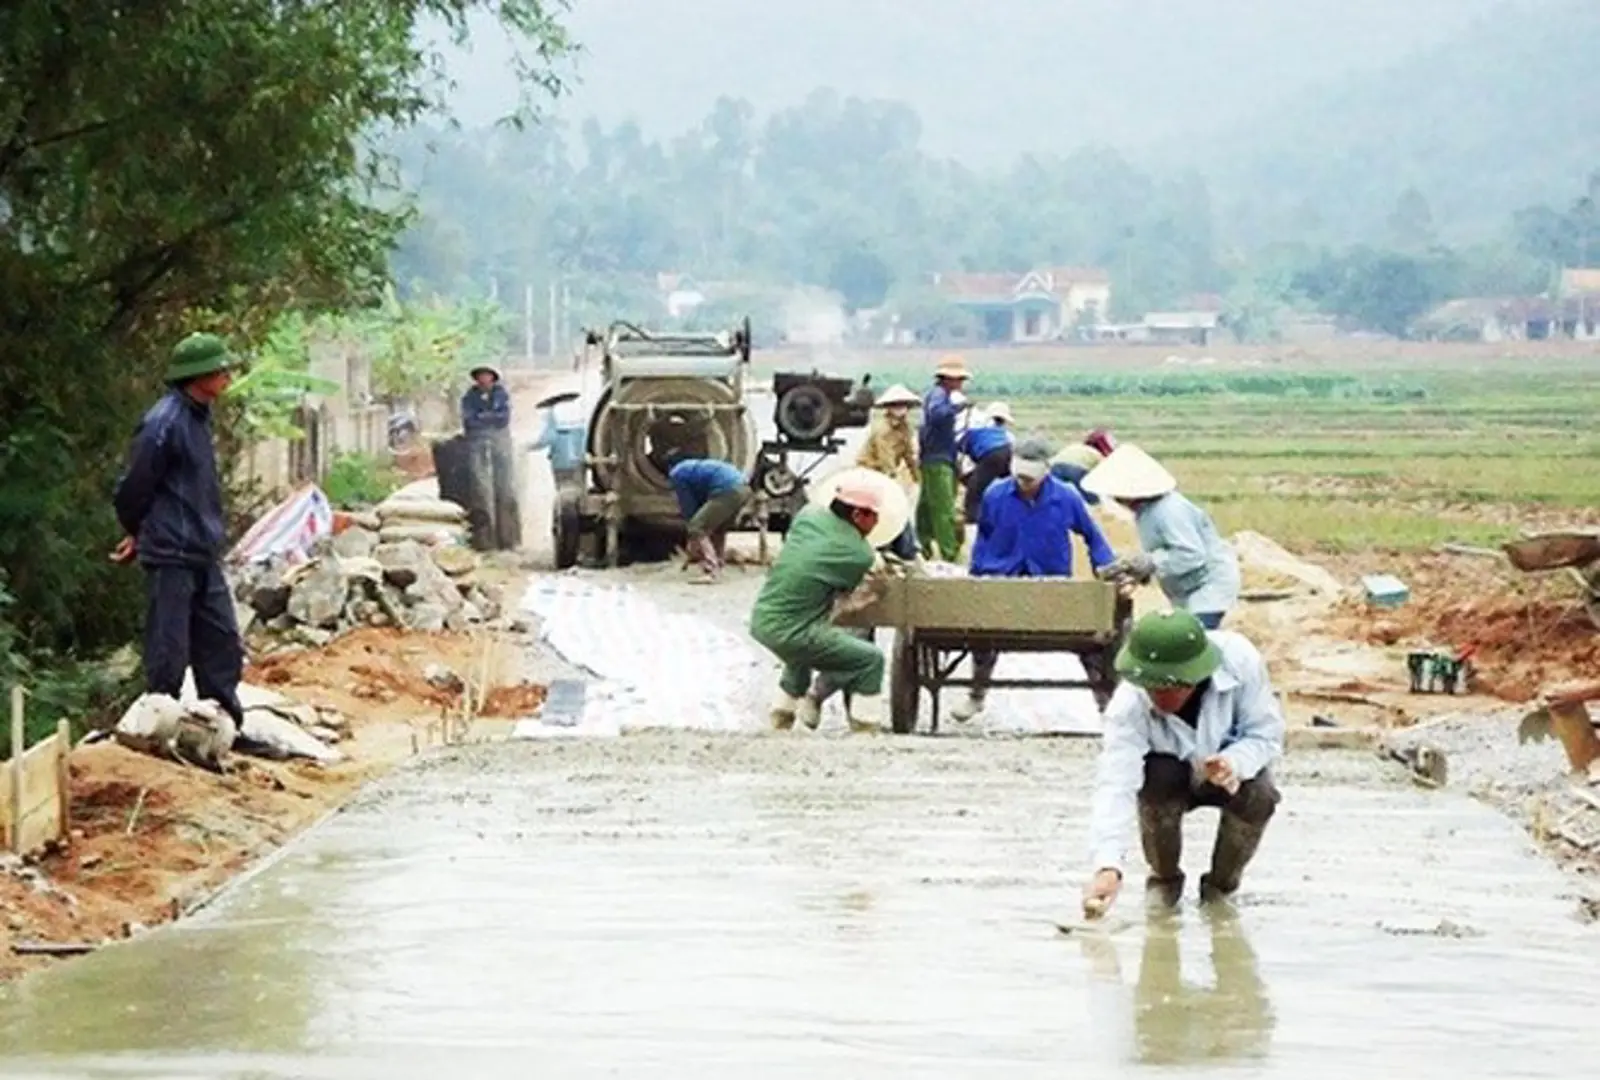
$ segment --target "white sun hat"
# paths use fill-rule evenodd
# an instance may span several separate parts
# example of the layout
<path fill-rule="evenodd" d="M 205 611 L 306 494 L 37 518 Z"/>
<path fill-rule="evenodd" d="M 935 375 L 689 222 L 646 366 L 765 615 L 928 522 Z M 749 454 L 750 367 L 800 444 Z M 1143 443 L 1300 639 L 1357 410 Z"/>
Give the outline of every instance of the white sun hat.
<path fill-rule="evenodd" d="M 1136 445 L 1123 443 L 1082 478 L 1081 487 L 1086 491 L 1102 497 L 1123 500 L 1153 499 L 1176 490 L 1177 481 L 1168 470 Z"/>
<path fill-rule="evenodd" d="M 904 489 L 897 481 L 876 471 L 862 467 L 848 467 L 835 471 L 809 485 L 809 500 L 813 505 L 828 507 L 843 490 L 865 490 L 872 493 L 878 515 L 878 522 L 866 539 L 874 547 L 881 547 L 894 541 L 904 530 L 911 517 L 911 504 Z"/>

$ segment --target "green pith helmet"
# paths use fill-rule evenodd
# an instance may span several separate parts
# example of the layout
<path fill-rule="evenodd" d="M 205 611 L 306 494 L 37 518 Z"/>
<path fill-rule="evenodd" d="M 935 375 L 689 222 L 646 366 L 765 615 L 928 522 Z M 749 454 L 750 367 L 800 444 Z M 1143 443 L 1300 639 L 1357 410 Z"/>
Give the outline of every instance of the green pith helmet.
<path fill-rule="evenodd" d="M 229 352 L 221 337 L 207 333 L 195 333 L 186 337 L 174 347 L 166 374 L 166 382 L 173 383 L 193 379 L 236 367 L 239 361 Z"/>
<path fill-rule="evenodd" d="M 1221 652 L 1211 640 L 1198 619 L 1187 610 L 1146 614 L 1138 620 L 1116 657 L 1115 666 L 1118 674 L 1132 684 L 1147 689 L 1154 688 L 1197 685 L 1213 674 L 1221 664 Z"/>

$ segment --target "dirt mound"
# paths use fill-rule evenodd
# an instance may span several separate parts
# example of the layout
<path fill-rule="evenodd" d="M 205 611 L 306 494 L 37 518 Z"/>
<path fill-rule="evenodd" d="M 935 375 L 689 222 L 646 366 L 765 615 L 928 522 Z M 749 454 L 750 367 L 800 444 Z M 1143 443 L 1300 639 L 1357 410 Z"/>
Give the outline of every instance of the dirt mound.
<path fill-rule="evenodd" d="M 486 717 L 519 719 L 531 716 L 545 701 L 548 692 L 546 686 L 530 683 L 495 687 L 490 690 L 478 710 L 479 715 Z"/>
<path fill-rule="evenodd" d="M 1394 611 L 1368 611 L 1362 602 L 1346 601 L 1335 615 L 1336 626 L 1347 636 L 1376 644 L 1473 649 L 1477 689 L 1511 701 L 1525 702 L 1555 683 L 1591 676 L 1600 668 L 1600 633 L 1588 619 L 1569 580 L 1559 576 L 1538 577 L 1518 574 L 1498 562 L 1466 556 L 1430 555 L 1383 567 L 1410 585 L 1411 601 Z"/>

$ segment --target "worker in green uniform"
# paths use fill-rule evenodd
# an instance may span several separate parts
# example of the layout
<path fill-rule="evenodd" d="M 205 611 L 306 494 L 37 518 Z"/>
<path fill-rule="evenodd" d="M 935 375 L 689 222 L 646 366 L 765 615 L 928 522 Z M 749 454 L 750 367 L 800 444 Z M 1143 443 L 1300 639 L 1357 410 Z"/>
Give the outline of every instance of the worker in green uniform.
<path fill-rule="evenodd" d="M 801 698 L 808 692 L 814 672 L 826 676 L 830 684 L 846 692 L 848 722 L 853 732 L 878 732 L 884 727 L 885 707 L 882 690 L 886 664 L 884 654 L 873 642 L 865 641 L 832 623 L 834 600 L 857 589 L 880 558 L 867 538 L 879 524 L 881 493 L 874 486 L 857 482 L 839 483 L 828 506 L 809 505 L 794 516 L 780 552 L 754 604 L 749 627 L 753 638 L 782 662 L 783 670 L 769 716 L 775 729 L 793 728 Z"/>

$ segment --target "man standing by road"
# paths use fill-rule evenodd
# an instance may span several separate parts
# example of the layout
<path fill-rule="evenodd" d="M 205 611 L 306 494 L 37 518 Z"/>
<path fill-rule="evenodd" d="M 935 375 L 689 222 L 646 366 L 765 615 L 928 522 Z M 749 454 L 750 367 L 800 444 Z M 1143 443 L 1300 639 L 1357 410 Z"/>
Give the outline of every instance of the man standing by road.
<path fill-rule="evenodd" d="M 884 504 L 900 491 L 894 483 L 871 484 L 854 475 L 867 470 L 852 470 L 834 486 L 828 505 L 809 505 L 796 515 L 752 609 L 750 634 L 785 665 L 769 716 L 774 727 L 782 731 L 792 728 L 815 673 L 826 676 L 829 685 L 847 693 L 847 718 L 852 732 L 877 732 L 883 730 L 886 712 L 882 691 L 886 662 L 881 649 L 832 623 L 835 601 L 855 590 L 879 562 L 869 535 L 889 543 L 904 527 L 905 509 Z"/>
<path fill-rule="evenodd" d="M 714 581 L 719 577 L 724 561 L 728 529 L 754 496 L 743 472 L 729 462 L 718 459 L 704 459 L 680 455 L 668 470 L 668 477 L 687 525 L 687 547 L 690 560 L 701 567 L 704 581 Z"/>
<path fill-rule="evenodd" d="M 1093 567 L 1097 570 L 1112 563 L 1116 556 L 1076 489 L 1050 475 L 1051 444 L 1041 438 L 1029 437 L 1017 444 L 1012 457 L 1012 477 L 992 483 L 982 497 L 970 570 L 974 577 L 1070 577 L 1072 573 L 1072 533 L 1083 537 Z M 965 700 L 953 707 L 951 715 L 958 721 L 969 721 L 982 711 L 998 657 L 993 651 L 972 651 L 973 684 Z"/>
<path fill-rule="evenodd" d="M 211 405 L 229 386 L 236 361 L 219 337 L 194 333 L 174 348 L 167 373 L 168 392 L 146 413 L 134 435 L 127 465 L 112 497 L 116 516 L 126 535 L 111 555 L 116 563 L 138 562 L 146 573 L 147 607 L 143 662 L 148 692 L 179 698 L 187 670 L 192 669 L 198 697 L 216 702 L 242 727 L 244 717 L 237 691 L 242 675 L 244 653 L 231 594 L 220 564 L 225 540 L 223 497 L 212 436 Z"/>
<path fill-rule="evenodd" d="M 1280 799 L 1269 769 L 1282 755 L 1285 723 L 1262 657 L 1250 641 L 1231 631 L 1206 631 L 1194 614 L 1182 610 L 1147 614 L 1137 622 L 1114 662 L 1122 680 L 1107 708 L 1091 814 L 1090 839 L 1094 875 L 1084 890 L 1085 915 L 1096 918 L 1107 910 L 1120 891 L 1129 829 L 1137 816 L 1142 847 L 1150 872 L 1146 888 L 1153 899 L 1171 905 L 1182 895 L 1182 824 L 1185 813 L 1205 805 L 1222 810 L 1209 872 L 1201 878 L 1201 899 L 1222 899 L 1235 893 Z"/>
<path fill-rule="evenodd" d="M 468 441 L 474 505 L 469 509 L 475 546 L 482 550 L 512 550 L 520 546 L 520 518 L 515 479 L 515 456 L 510 432 L 511 412 L 510 398 L 495 368 L 481 364 L 469 373 L 474 383 L 462 396 L 460 408 L 463 429 Z"/>
<path fill-rule="evenodd" d="M 935 373 L 935 385 L 924 395 L 922 424 L 918 432 L 922 481 L 916 516 L 916 528 L 924 557 L 955 561 L 960 555 L 963 538 L 957 519 L 956 488 L 957 420 L 970 406 L 963 389 L 970 375 L 960 358 L 951 356 L 940 361 Z"/>

